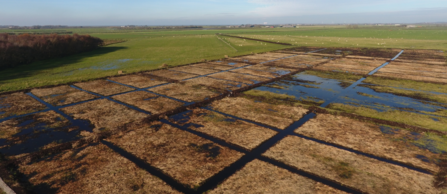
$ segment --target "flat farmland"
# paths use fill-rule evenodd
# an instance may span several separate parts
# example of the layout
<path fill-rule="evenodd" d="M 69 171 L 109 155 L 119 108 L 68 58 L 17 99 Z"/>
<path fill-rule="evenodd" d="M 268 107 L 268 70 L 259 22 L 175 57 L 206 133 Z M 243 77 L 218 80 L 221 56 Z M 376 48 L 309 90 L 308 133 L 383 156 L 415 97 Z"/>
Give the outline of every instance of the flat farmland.
<path fill-rule="evenodd" d="M 75 190 L 81 193 L 101 193 L 110 192 L 131 193 L 270 193 L 278 191 L 284 193 L 443 193 L 446 187 L 447 163 L 447 86 L 444 82 L 445 65 L 437 50 L 379 49 L 304 47 L 294 47 L 277 51 L 226 58 L 157 70 L 144 71 L 64 85 L 39 88 L 0 94 L 0 151 L 3 164 L 1 168 L 5 182 L 16 191 L 46 193 L 64 193 Z M 236 45 L 249 41 L 225 39 Z M 253 40 L 252 45 L 261 44 Z"/>

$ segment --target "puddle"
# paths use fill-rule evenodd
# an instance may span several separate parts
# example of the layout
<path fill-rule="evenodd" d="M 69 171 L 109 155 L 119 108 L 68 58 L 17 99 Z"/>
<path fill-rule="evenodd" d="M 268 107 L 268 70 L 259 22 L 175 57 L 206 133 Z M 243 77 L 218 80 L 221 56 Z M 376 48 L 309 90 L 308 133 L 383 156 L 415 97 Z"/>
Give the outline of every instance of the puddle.
<path fill-rule="evenodd" d="M 381 132 L 385 134 L 389 134 L 393 135 L 397 133 L 398 131 L 399 133 L 399 129 L 395 129 L 390 127 L 384 126 L 380 126 L 380 128 Z"/>
<path fill-rule="evenodd" d="M 228 63 L 228 65 L 232 65 L 233 66 L 237 64 L 238 63 Z"/>
<path fill-rule="evenodd" d="M 15 126 L 21 128 L 19 132 L 9 137 L 4 139 L 0 139 L 0 153 L 7 155 L 16 155 L 35 152 L 41 149 L 45 146 L 48 146 L 52 144 L 56 145 L 62 143 L 77 140 L 83 138 L 78 134 L 82 130 L 92 132 L 92 128 L 88 126 L 90 126 L 90 122 L 85 120 L 76 120 L 73 123 L 69 122 L 64 124 L 60 118 L 56 118 L 56 122 L 50 124 L 43 122 L 37 121 L 33 118 L 28 116 L 24 118 L 19 119 L 19 124 Z"/>
<path fill-rule="evenodd" d="M 417 158 L 424 162 L 431 163 L 431 160 L 427 157 L 423 155 L 416 155 L 416 159 Z"/>

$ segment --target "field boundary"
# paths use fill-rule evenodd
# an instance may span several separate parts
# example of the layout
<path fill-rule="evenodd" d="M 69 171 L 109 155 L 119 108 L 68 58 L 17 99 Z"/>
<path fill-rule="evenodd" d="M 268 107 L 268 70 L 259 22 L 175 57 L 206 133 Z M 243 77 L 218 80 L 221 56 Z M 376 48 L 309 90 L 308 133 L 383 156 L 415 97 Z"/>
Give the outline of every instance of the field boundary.
<path fill-rule="evenodd" d="M 244 39 L 250 40 L 263 42 L 275 44 L 290 46 L 291 46 L 293 45 L 288 43 L 276 42 L 270 41 L 258 39 L 248 38 L 237 36 L 225 34 L 220 34 L 218 35 L 231 37 L 235 38 Z"/>

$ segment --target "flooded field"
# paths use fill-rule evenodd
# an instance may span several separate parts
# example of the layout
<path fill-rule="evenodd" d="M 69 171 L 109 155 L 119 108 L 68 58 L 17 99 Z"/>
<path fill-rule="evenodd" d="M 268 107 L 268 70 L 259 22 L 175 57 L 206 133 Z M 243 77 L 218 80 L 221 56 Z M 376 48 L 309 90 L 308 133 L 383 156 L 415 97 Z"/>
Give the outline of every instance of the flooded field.
<path fill-rule="evenodd" d="M 447 192 L 447 157 L 447 84 L 445 56 L 430 50 L 419 50 L 297 47 L 278 51 L 205 62 L 164 69 L 110 77 L 106 79 L 0 94 L 0 158 L 4 164 L 0 168 L 1 176 L 10 187 L 31 193 L 66 193 L 75 190 L 80 193 L 294 193 L 436 193 Z"/>

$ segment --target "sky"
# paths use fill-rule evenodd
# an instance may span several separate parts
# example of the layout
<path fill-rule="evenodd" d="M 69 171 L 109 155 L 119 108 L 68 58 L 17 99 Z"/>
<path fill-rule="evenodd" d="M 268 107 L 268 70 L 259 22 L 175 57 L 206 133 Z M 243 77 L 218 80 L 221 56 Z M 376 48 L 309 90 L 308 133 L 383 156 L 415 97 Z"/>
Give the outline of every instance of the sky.
<path fill-rule="evenodd" d="M 166 0 L 162 1 L 146 0 L 56 0 L 0 0 L 0 25 L 17 25 L 21 26 L 38 25 L 104 26 L 111 25 L 227 25 L 250 24 L 261 24 L 265 22 L 269 24 L 302 23 L 326 24 L 337 23 L 407 23 L 430 22 L 447 22 L 447 0 L 323 0 L 186 0 Z"/>

